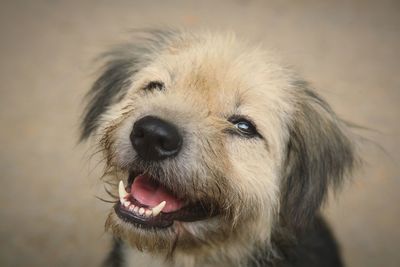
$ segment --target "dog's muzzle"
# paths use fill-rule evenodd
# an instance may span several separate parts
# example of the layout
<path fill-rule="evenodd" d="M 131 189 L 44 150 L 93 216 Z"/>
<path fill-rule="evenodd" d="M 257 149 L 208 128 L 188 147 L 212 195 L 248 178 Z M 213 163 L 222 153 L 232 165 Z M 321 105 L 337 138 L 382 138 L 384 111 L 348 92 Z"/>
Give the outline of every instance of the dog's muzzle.
<path fill-rule="evenodd" d="M 144 165 L 151 164 L 154 166 L 161 164 L 161 161 L 178 155 L 181 149 L 183 140 L 182 136 L 177 127 L 173 124 L 157 117 L 151 116 L 146 116 L 135 121 L 130 137 L 131 143 L 137 154 L 138 159 L 143 165 L 130 170 L 127 187 L 120 180 L 119 189 L 119 202 L 115 205 L 114 209 L 119 218 L 126 222 L 131 223 L 141 228 L 166 228 L 173 225 L 174 221 L 187 222 L 191 222 L 205 219 L 217 215 L 216 203 L 210 203 L 207 199 L 197 199 L 195 192 L 187 194 L 177 191 L 173 183 L 180 182 L 172 177 L 166 178 L 150 172 Z"/>

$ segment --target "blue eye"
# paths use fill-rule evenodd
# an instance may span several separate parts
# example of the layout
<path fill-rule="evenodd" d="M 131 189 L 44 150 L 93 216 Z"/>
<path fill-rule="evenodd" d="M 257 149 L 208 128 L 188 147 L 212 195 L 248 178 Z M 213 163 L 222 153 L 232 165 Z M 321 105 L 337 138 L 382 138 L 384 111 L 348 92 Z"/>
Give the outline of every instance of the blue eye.
<path fill-rule="evenodd" d="M 250 123 L 243 121 L 239 122 L 234 125 L 241 131 L 248 132 L 251 130 L 252 126 Z"/>
<path fill-rule="evenodd" d="M 246 119 L 241 117 L 235 116 L 234 116 L 229 119 L 229 121 L 234 125 L 237 130 L 236 133 L 237 133 L 243 136 L 251 138 L 252 137 L 260 136 L 256 129 L 255 125 L 253 123 Z"/>

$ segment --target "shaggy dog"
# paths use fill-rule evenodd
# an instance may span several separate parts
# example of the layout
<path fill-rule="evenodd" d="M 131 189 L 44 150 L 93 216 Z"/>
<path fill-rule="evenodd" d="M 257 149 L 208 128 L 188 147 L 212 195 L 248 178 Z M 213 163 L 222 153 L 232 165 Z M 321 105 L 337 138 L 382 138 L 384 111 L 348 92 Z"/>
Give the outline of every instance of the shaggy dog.
<path fill-rule="evenodd" d="M 345 175 L 351 171 L 355 163 L 354 148 L 345 125 L 335 114 L 326 102 L 313 91 L 307 83 L 279 63 L 271 53 L 239 41 L 231 34 L 194 33 L 170 30 L 166 31 L 148 31 L 140 34 L 135 42 L 122 45 L 104 55 L 105 64 L 101 74 L 89 93 L 89 101 L 82 123 L 82 140 L 92 136 L 106 160 L 105 181 L 112 186 L 111 195 L 115 196 L 115 204 L 106 222 L 106 227 L 115 236 L 115 244 L 105 264 L 109 266 L 135 266 L 136 257 L 148 256 L 148 266 L 342 266 L 336 244 L 328 228 L 319 215 L 319 210 L 330 188 L 339 188 Z"/>

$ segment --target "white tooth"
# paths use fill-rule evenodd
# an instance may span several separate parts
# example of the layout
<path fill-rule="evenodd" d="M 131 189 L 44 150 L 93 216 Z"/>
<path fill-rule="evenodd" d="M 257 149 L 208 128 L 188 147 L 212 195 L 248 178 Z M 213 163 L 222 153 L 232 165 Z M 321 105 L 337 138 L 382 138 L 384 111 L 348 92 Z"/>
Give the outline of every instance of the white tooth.
<path fill-rule="evenodd" d="M 139 209 L 136 205 L 134 208 L 134 212 L 137 213 L 138 213 Z"/>
<path fill-rule="evenodd" d="M 166 201 L 163 201 L 156 206 L 152 208 L 152 210 L 153 216 L 157 216 L 162 210 L 165 206 L 166 205 Z"/>
<path fill-rule="evenodd" d="M 146 217 L 150 217 L 152 213 L 152 210 L 148 209 L 146 209 L 145 214 Z"/>
<path fill-rule="evenodd" d="M 123 205 L 127 208 L 132 204 L 130 202 L 125 200 L 123 203 Z"/>
<path fill-rule="evenodd" d="M 124 204 L 125 200 L 125 197 L 129 194 L 125 191 L 125 187 L 123 182 L 122 179 L 119 183 L 119 195 L 121 204 Z"/>
<path fill-rule="evenodd" d="M 140 208 L 139 210 L 139 214 L 142 215 L 143 215 L 145 211 L 144 208 Z"/>
<path fill-rule="evenodd" d="M 134 207 L 135 207 L 133 204 L 129 206 L 129 209 L 132 213 L 134 211 Z"/>

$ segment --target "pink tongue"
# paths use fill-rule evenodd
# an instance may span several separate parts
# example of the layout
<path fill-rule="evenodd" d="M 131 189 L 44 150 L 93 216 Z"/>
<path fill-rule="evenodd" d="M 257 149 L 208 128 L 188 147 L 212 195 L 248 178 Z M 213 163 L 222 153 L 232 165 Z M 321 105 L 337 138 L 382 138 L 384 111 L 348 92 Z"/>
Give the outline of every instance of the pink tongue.
<path fill-rule="evenodd" d="M 162 211 L 166 213 L 169 212 L 173 212 L 180 209 L 182 205 L 181 201 L 175 197 L 163 187 L 159 184 L 148 177 L 144 175 L 138 175 L 135 179 L 131 187 L 131 195 L 138 201 L 142 204 L 146 205 L 150 207 L 153 207 L 157 205 L 162 201 L 166 201 L 166 205 Z"/>

